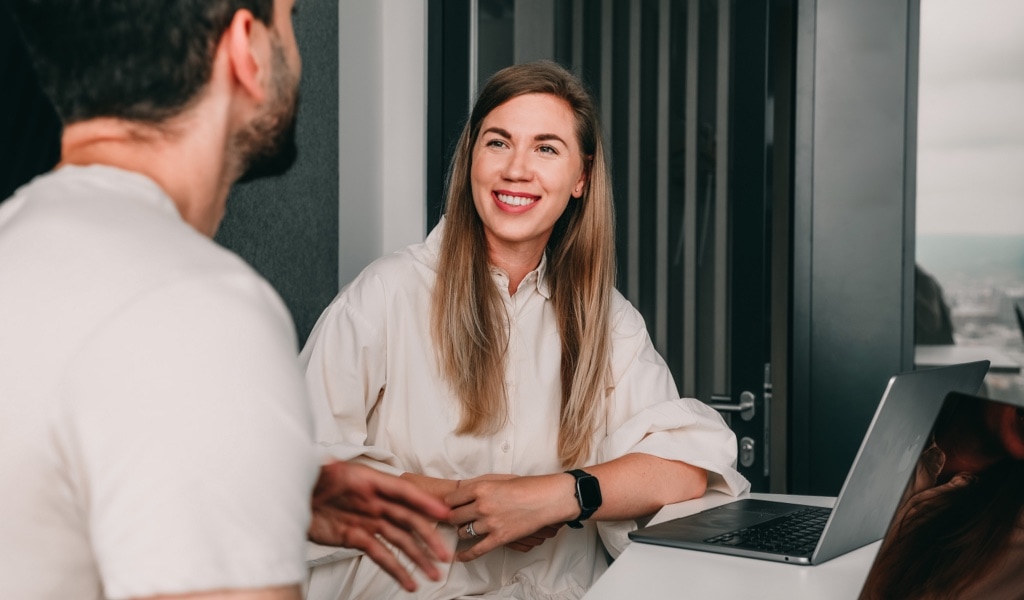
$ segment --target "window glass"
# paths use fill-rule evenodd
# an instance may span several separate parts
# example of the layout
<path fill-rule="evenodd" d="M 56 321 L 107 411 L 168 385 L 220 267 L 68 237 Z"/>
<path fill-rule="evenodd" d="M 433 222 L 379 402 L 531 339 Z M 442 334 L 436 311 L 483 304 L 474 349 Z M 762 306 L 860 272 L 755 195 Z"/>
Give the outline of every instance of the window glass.
<path fill-rule="evenodd" d="M 1013 373 L 1013 365 L 1024 365 L 1024 313 L 1024 276 L 1024 153 L 1024 3 L 999 0 L 922 0 L 921 7 L 917 177 L 917 263 L 918 269 L 916 343 L 988 348 L 1007 368 L 985 380 L 990 395 L 1024 396 L 1024 377 Z"/>

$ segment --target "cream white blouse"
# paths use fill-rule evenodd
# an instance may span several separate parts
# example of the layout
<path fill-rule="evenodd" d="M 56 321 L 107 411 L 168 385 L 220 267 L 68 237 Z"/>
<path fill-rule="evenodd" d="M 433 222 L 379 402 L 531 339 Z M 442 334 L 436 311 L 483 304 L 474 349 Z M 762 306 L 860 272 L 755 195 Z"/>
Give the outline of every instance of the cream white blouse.
<path fill-rule="evenodd" d="M 317 440 L 335 458 L 360 461 L 397 475 L 407 471 L 445 479 L 467 479 L 486 474 L 540 475 L 563 471 L 557 452 L 560 393 L 560 341 L 546 277 L 546 259 L 522 281 L 515 295 L 509 295 L 507 274 L 492 268 L 494 283 L 501 291 L 509 319 L 509 345 L 507 359 L 508 421 L 500 431 L 490 436 L 457 435 L 459 403 L 439 373 L 429 329 L 429 308 L 443 223 L 422 243 L 375 261 L 340 293 L 319 319 L 301 355 L 313 403 Z M 630 453 L 644 453 L 685 462 L 709 471 L 709 488 L 736 495 L 748 489 L 748 482 L 736 472 L 736 439 L 717 412 L 696 399 L 681 399 L 667 365 L 653 347 L 640 314 L 616 291 L 612 300 L 612 354 L 603 425 L 596 433 L 589 464 L 603 463 Z M 616 557 L 628 542 L 627 533 L 636 527 L 635 522 L 587 522 L 580 531 L 563 527 L 554 538 L 526 553 L 500 548 L 469 563 L 454 563 L 439 584 L 423 580 L 416 598 L 453 598 L 467 596 L 530 598 L 579 598 L 608 566 L 606 552 Z M 310 598 L 399 597 L 405 596 L 376 565 L 350 553 L 312 549 L 308 556 L 315 568 L 310 584 Z M 453 528 L 443 525 L 453 546 L 459 543 Z"/>

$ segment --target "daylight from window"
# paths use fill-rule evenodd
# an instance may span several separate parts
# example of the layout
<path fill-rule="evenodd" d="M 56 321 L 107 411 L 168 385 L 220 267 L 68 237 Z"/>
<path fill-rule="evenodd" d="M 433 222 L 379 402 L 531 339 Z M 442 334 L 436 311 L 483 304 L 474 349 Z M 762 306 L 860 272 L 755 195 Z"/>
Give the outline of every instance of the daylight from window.
<path fill-rule="evenodd" d="M 949 310 L 954 344 L 991 348 L 1013 364 L 1024 365 L 1024 313 L 1024 279 L 1024 2 L 1003 0 L 921 0 L 917 184 L 917 265 L 937 281 Z M 1024 397 L 1024 375 L 1012 374 L 987 381 L 992 396 L 1007 394 Z"/>

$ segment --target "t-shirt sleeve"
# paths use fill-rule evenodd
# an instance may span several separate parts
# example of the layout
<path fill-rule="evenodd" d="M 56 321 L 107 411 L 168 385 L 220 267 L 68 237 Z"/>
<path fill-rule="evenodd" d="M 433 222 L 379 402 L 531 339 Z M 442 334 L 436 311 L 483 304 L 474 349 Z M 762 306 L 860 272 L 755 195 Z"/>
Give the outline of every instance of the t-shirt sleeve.
<path fill-rule="evenodd" d="M 156 289 L 117 312 L 82 349 L 64 380 L 73 476 L 81 499 L 106 597 L 119 598 L 222 589 L 247 589 L 300 583 L 304 577 L 304 544 L 310 516 L 310 494 L 319 466 L 304 387 L 295 354 L 295 336 L 288 314 L 272 289 L 253 275 L 231 275 L 190 279 Z"/>

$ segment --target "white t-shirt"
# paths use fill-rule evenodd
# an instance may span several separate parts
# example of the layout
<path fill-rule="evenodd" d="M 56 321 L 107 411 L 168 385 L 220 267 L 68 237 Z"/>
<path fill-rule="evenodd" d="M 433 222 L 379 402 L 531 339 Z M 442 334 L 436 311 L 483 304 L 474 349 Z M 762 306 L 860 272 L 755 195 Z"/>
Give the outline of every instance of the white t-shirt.
<path fill-rule="evenodd" d="M 398 475 L 407 471 L 440 478 L 468 479 L 485 474 L 539 475 L 562 472 L 557 450 L 560 397 L 560 343 L 546 275 L 546 260 L 523 280 L 514 296 L 509 296 L 507 274 L 492 268 L 494 283 L 501 291 L 510 322 L 507 358 L 508 422 L 498 433 L 485 436 L 456 435 L 460 411 L 447 383 L 439 375 L 429 326 L 430 298 L 434 284 L 442 224 L 422 243 L 375 262 L 346 287 L 322 315 L 300 357 L 307 365 L 306 375 L 312 397 L 317 439 L 337 458 L 357 460 Z M 736 439 L 717 412 L 695 399 L 680 399 L 671 373 L 651 342 L 641 315 L 616 291 L 611 304 L 612 350 L 604 428 L 596 432 L 589 464 L 603 463 L 633 452 L 682 461 L 709 470 L 709 488 L 737 495 L 748 488 L 748 483 L 735 469 Z M 585 520 L 583 529 L 560 528 L 558 535 L 526 553 L 500 548 L 468 563 L 452 563 L 440 584 L 421 579 L 422 590 L 408 597 L 372 561 L 343 552 L 310 553 L 312 569 L 308 599 L 417 597 L 450 599 L 467 595 L 524 599 L 578 598 L 607 567 L 604 547 L 616 556 L 628 542 L 627 533 L 637 526 L 633 521 L 612 522 Z M 441 526 L 452 548 L 458 543 L 454 528 Z"/>
<path fill-rule="evenodd" d="M 295 358 L 295 333 L 288 313 L 273 289 L 238 257 L 214 244 L 183 221 L 169 197 L 153 182 L 141 175 L 103 166 L 65 167 L 30 182 L 0 207 L 0 598 L 114 598 L 292 584 L 302 581 L 310 494 L 318 466 L 304 386 Z"/>

